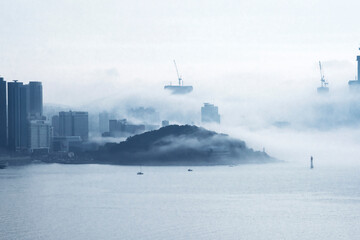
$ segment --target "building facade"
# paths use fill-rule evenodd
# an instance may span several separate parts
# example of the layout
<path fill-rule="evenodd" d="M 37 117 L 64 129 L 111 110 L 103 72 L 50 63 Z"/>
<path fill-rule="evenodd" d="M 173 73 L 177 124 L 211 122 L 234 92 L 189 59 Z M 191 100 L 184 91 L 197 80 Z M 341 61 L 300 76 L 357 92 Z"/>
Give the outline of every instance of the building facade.
<path fill-rule="evenodd" d="M 40 151 L 43 152 L 49 152 L 51 144 L 52 133 L 52 129 L 50 124 L 42 120 L 31 120 L 29 126 L 29 151 L 32 152 Z"/>
<path fill-rule="evenodd" d="M 27 149 L 28 145 L 28 110 L 29 110 L 28 106 L 29 101 L 28 92 L 28 86 L 15 80 L 8 83 L 8 142 L 9 150 L 14 151 L 18 151 Z"/>
<path fill-rule="evenodd" d="M 99 129 L 100 133 L 109 132 L 109 114 L 106 112 L 102 112 L 100 113 L 99 114 Z"/>
<path fill-rule="evenodd" d="M 7 148 L 7 112 L 6 108 L 7 104 L 6 97 L 6 81 L 4 81 L 4 79 L 0 77 L 0 150 L 3 149 Z"/>
<path fill-rule="evenodd" d="M 70 111 L 68 112 L 59 112 L 59 136 L 80 136 L 83 141 L 87 141 L 88 139 L 89 131 L 89 127 L 88 112 L 76 112 Z"/>
<path fill-rule="evenodd" d="M 43 111 L 43 94 L 42 83 L 40 82 L 31 81 L 28 85 L 29 87 L 29 113 L 32 119 L 34 119 L 38 120 L 42 119 Z"/>
<path fill-rule="evenodd" d="M 212 104 L 208 103 L 204 103 L 204 105 L 201 109 L 201 121 L 204 123 L 216 123 L 220 124 L 220 116 L 218 112 L 218 107 Z"/>

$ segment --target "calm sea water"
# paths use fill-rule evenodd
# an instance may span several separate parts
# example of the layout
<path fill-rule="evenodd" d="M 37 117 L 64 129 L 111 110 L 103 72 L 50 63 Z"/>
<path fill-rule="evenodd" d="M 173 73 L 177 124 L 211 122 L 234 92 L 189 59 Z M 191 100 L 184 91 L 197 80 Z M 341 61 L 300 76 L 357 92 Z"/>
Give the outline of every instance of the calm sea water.
<path fill-rule="evenodd" d="M 291 163 L 277 163 L 277 164 L 206 167 L 194 167 L 192 173 L 183 167 L 143 167 L 144 176 L 135 175 L 139 167 L 133 167 L 98 165 L 77 165 L 41 164 L 19 167 L 10 167 L 0 171 L 0 239 L 233 239 L 360 239 L 360 172 L 358 167 L 322 166 L 312 170 L 303 165 Z"/>

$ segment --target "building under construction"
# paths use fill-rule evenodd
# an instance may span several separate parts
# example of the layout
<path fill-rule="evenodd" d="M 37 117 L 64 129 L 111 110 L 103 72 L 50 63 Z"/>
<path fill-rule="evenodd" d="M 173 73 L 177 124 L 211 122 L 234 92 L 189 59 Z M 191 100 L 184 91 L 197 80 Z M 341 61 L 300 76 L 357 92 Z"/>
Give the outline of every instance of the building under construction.
<path fill-rule="evenodd" d="M 321 86 L 317 88 L 317 92 L 320 94 L 325 94 L 329 92 L 329 88 L 327 87 L 328 83 L 329 82 L 326 82 L 323 72 L 322 65 L 320 61 L 319 60 L 319 64 L 321 79 Z"/>
<path fill-rule="evenodd" d="M 172 85 L 170 82 L 170 85 L 167 85 L 163 88 L 166 90 L 172 91 L 171 92 L 171 94 L 186 94 L 192 92 L 193 88 L 192 86 L 184 86 L 182 78 L 179 73 L 175 60 L 174 59 L 174 63 L 177 74 L 178 80 L 178 85 Z"/>

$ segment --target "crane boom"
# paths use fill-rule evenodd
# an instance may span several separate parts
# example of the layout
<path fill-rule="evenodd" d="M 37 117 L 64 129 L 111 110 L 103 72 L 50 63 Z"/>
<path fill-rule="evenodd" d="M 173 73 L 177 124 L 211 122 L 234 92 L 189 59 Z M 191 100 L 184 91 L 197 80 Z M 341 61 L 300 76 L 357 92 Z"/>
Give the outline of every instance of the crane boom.
<path fill-rule="evenodd" d="M 326 87 L 328 84 L 325 79 L 322 68 L 321 61 L 319 61 L 320 72 L 321 78 L 321 87 Z"/>
<path fill-rule="evenodd" d="M 322 83 L 324 78 L 322 71 L 322 68 L 321 61 L 319 61 L 320 72 L 321 78 Z"/>
<path fill-rule="evenodd" d="M 177 74 L 179 83 L 179 87 L 180 86 L 182 82 L 182 78 L 180 77 L 176 63 L 175 59 L 174 61 L 174 63 L 176 70 Z"/>

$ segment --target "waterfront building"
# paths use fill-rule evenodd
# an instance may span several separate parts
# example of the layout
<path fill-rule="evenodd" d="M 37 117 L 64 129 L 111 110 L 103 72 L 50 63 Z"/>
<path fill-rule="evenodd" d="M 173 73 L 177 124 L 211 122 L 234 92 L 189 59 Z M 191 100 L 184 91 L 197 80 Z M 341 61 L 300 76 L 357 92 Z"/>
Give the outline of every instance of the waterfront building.
<path fill-rule="evenodd" d="M 54 136 L 52 142 L 52 151 L 57 152 L 67 152 L 71 151 L 71 148 L 78 147 L 80 147 L 82 142 L 82 140 L 80 136 Z"/>
<path fill-rule="evenodd" d="M 0 79 L 0 150 L 3 149 L 5 149 L 7 146 L 7 117 L 6 104 L 7 106 L 6 97 L 6 82 L 1 76 Z"/>
<path fill-rule="evenodd" d="M 23 84 L 23 83 L 16 80 L 8 83 L 8 146 L 11 151 L 17 151 L 26 149 L 28 145 L 28 110 L 29 110 L 28 86 Z"/>
<path fill-rule="evenodd" d="M 88 139 L 89 129 L 88 112 L 76 112 L 71 111 L 67 112 L 59 112 L 59 136 L 80 136 L 83 141 L 87 141 Z"/>
<path fill-rule="evenodd" d="M 32 120 L 31 122 L 30 120 L 29 131 L 29 151 L 33 153 L 34 152 L 49 152 L 51 143 L 52 131 L 51 125 L 48 123 L 42 120 Z"/>

